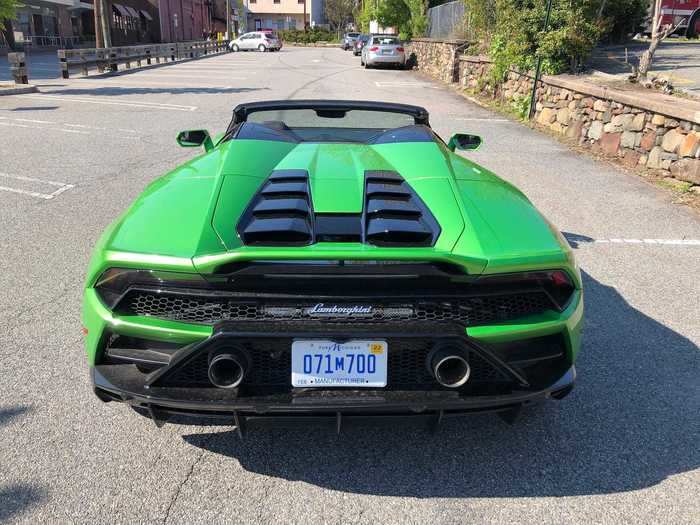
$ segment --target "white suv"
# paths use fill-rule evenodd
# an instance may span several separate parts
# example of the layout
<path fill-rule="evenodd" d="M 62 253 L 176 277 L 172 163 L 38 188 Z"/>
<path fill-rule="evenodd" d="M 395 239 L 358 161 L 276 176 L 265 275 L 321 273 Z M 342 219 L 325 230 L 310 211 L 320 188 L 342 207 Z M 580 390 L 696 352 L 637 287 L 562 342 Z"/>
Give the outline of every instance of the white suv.
<path fill-rule="evenodd" d="M 260 32 L 254 32 L 246 33 L 229 43 L 229 48 L 235 52 L 239 51 L 256 50 L 263 52 L 266 51 L 278 51 L 282 46 L 281 42 L 275 33 L 259 31 Z"/>

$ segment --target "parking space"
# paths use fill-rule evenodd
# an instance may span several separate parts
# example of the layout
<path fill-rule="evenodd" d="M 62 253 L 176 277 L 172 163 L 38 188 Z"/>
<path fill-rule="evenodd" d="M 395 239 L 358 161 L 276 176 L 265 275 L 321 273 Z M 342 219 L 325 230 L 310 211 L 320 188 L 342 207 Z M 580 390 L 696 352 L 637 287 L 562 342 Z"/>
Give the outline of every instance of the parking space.
<path fill-rule="evenodd" d="M 551 138 L 473 104 L 450 89 L 409 71 L 360 68 L 359 59 L 339 49 L 286 48 L 278 53 L 234 53 L 105 77 L 43 78 L 40 94 L 0 97 L 0 291 L 0 386 L 0 521 L 46 522 L 361 522 L 605 522 L 692 523 L 700 513 L 699 385 L 700 344 L 700 221 L 695 213 L 672 202 L 672 196 L 636 177 L 576 153 Z M 529 408 L 513 426 L 486 414 L 448 423 L 436 435 L 412 426 L 349 428 L 341 437 L 324 428 L 253 430 L 242 443 L 231 429 L 166 426 L 160 429 L 123 406 L 101 403 L 91 394 L 82 345 L 80 314 L 82 286 L 89 255 L 100 233 L 150 182 L 197 153 L 178 147 L 174 138 L 179 130 L 205 128 L 215 135 L 227 127 L 233 107 L 240 102 L 291 98 L 367 99 L 425 105 L 433 127 L 445 139 L 458 130 L 482 135 L 485 146 L 468 156 L 518 186 L 558 226 L 575 249 L 584 279 L 587 316 L 577 389 L 563 401 Z"/>

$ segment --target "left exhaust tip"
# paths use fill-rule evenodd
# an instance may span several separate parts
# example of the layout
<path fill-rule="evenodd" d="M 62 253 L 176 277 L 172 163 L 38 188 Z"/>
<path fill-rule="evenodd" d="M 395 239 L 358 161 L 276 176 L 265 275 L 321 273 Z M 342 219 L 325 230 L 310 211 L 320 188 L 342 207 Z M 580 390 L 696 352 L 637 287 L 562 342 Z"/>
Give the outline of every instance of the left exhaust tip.
<path fill-rule="evenodd" d="M 242 383 L 247 371 L 247 360 L 242 352 L 235 350 L 230 350 L 226 349 L 219 352 L 211 356 L 209 361 L 208 374 L 209 379 L 213 385 L 219 388 L 236 388 Z"/>

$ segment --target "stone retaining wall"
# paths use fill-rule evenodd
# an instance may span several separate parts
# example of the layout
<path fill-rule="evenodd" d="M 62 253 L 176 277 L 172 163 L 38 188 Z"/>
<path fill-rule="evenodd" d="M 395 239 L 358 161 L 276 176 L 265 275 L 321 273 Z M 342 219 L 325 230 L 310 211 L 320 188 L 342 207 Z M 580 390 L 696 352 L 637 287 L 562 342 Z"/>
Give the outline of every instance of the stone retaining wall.
<path fill-rule="evenodd" d="M 545 76 L 538 92 L 535 119 L 538 124 L 603 154 L 617 158 L 628 167 L 642 167 L 663 171 L 662 175 L 669 175 L 681 181 L 700 186 L 700 102 L 663 95 L 654 92 L 644 93 L 634 90 L 611 89 L 573 76 L 561 75 L 551 77 Z M 460 57 L 458 67 L 460 84 L 482 95 L 525 104 L 531 93 L 533 81 L 531 75 L 509 72 L 506 82 L 496 88 L 490 81 L 491 64 L 486 57 Z"/>
<path fill-rule="evenodd" d="M 432 77 L 445 82 L 454 82 L 458 81 L 459 63 L 459 52 L 467 46 L 469 42 L 464 40 L 440 40 L 425 38 L 418 38 L 406 43 L 405 48 L 410 65 L 417 68 Z"/>

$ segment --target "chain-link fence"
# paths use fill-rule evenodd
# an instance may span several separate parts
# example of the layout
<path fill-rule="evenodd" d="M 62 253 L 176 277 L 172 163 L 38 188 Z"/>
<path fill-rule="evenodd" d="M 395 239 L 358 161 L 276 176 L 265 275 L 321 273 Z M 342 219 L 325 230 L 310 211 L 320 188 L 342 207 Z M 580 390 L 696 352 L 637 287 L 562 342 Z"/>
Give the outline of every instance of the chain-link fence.
<path fill-rule="evenodd" d="M 465 7 L 462 0 L 457 0 L 428 9 L 428 27 L 427 36 L 431 38 L 471 38 L 469 23 L 468 18 L 465 14 Z"/>

